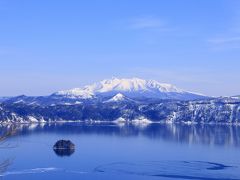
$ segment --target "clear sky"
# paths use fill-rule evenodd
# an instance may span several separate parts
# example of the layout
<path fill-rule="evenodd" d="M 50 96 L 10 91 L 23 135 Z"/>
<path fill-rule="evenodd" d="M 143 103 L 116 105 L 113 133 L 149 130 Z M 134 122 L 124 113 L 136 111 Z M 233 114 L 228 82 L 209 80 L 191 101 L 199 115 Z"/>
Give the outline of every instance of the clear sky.
<path fill-rule="evenodd" d="M 233 95 L 240 94 L 240 0 L 84 0 L 0 0 L 0 96 L 8 96 L 24 94 L 29 95 L 46 95 L 59 90 L 77 87 L 107 78 L 116 77 L 136 77 L 156 80 L 173 84 L 186 90 L 199 92 L 208 95 Z"/>

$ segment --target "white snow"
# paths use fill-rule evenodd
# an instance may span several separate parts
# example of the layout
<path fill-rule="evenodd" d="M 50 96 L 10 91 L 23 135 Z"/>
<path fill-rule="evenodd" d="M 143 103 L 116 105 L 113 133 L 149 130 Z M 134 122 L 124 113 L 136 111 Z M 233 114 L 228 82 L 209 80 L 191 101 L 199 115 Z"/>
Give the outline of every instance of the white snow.
<path fill-rule="evenodd" d="M 39 120 L 39 122 L 44 124 L 44 123 L 48 122 L 42 118 Z"/>
<path fill-rule="evenodd" d="M 133 124 L 150 124 L 153 122 L 148 119 L 143 117 L 140 117 L 140 118 L 133 120 L 132 121 Z"/>
<path fill-rule="evenodd" d="M 64 91 L 60 91 L 54 94 L 59 95 L 68 96 L 68 97 L 72 98 L 79 97 L 77 98 L 87 99 L 92 98 L 94 96 L 93 93 L 88 90 L 83 88 L 84 89 L 79 88 L 75 88 L 73 89 Z"/>
<path fill-rule="evenodd" d="M 28 116 L 29 121 L 32 123 L 37 123 L 38 121 L 35 117 L 31 116 Z"/>
<path fill-rule="evenodd" d="M 75 104 L 82 104 L 82 102 L 78 101 L 76 101 Z"/>
<path fill-rule="evenodd" d="M 14 102 L 15 104 L 20 103 L 24 103 L 24 100 L 19 100 Z"/>
<path fill-rule="evenodd" d="M 238 99 L 236 100 L 240 99 L 240 96 L 233 96 L 230 98 L 234 99 Z"/>
<path fill-rule="evenodd" d="M 123 94 L 119 93 L 107 101 L 105 102 L 114 102 L 121 101 L 125 100 L 125 96 Z"/>
<path fill-rule="evenodd" d="M 121 117 L 112 122 L 117 123 L 126 123 L 127 122 L 126 119 L 125 119 Z"/>
<path fill-rule="evenodd" d="M 69 105 L 73 105 L 70 103 L 65 103 L 63 104 L 68 106 Z"/>
<path fill-rule="evenodd" d="M 145 92 L 150 92 L 154 93 L 159 92 L 164 93 L 168 93 L 172 92 L 177 93 L 182 93 L 186 92 L 180 89 L 179 89 L 173 85 L 164 83 L 159 83 L 158 81 L 152 80 L 147 80 L 136 78 L 127 79 L 111 78 L 113 79 L 109 79 L 98 82 L 91 85 L 88 85 L 82 88 L 76 88 L 68 90 L 56 92 L 55 95 L 62 95 L 74 98 L 76 97 L 85 99 L 92 98 L 96 95 L 101 93 L 114 92 L 134 92 L 138 91 Z"/>

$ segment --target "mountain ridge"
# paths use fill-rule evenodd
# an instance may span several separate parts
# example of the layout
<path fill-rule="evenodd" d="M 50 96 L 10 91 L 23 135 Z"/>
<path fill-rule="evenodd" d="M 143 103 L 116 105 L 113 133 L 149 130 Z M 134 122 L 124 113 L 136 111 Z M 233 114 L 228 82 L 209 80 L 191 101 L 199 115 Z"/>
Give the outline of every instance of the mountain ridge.
<path fill-rule="evenodd" d="M 172 123 L 195 124 L 223 124 L 240 125 L 240 99 L 224 98 L 217 98 L 210 100 L 186 101 L 161 100 L 157 102 L 149 101 L 150 102 L 140 101 L 114 101 L 110 103 L 106 103 L 102 101 L 88 101 L 77 104 L 59 104 L 44 106 L 35 104 L 17 103 L 0 103 L 0 123 L 34 123 L 81 122 L 86 122 L 90 123 L 99 122 L 112 122 L 117 123 L 121 120 L 120 122 L 131 123 Z"/>
<path fill-rule="evenodd" d="M 233 124 L 240 125 L 240 99 L 238 96 L 214 98 L 191 93 L 182 90 L 172 85 L 160 83 L 156 81 L 150 80 L 149 81 L 135 78 L 131 79 L 118 79 L 114 79 L 106 80 L 78 89 L 63 91 L 46 96 L 27 96 L 23 95 L 4 99 L 0 102 L 0 123 L 34 123 L 72 121 L 77 122 L 81 121 L 88 122 L 114 122 L 151 123 L 160 123 L 209 124 L 213 123 L 222 124 Z"/>
<path fill-rule="evenodd" d="M 207 96 L 197 93 L 182 90 L 173 85 L 165 83 L 160 83 L 154 80 L 147 80 L 136 78 L 128 78 L 130 79 L 124 78 L 121 79 L 117 78 L 111 78 L 113 79 L 108 79 L 89 85 L 87 85 L 81 88 L 77 88 L 66 90 L 59 91 L 53 94 L 53 95 L 66 97 L 71 98 L 90 99 L 99 96 L 107 97 L 113 96 L 120 93 L 130 98 L 134 97 L 135 98 L 139 98 L 143 97 L 150 98 L 169 99 L 188 100 L 192 100 L 197 99 L 206 98 Z"/>

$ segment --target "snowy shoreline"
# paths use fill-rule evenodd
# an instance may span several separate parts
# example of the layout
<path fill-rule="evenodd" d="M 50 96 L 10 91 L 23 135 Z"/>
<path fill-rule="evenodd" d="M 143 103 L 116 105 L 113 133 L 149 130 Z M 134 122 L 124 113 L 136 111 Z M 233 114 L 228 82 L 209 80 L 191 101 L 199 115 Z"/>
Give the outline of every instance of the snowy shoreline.
<path fill-rule="evenodd" d="M 72 120 L 46 121 L 30 122 L 24 121 L 26 122 L 14 122 L 4 121 L 0 121 L 0 126 L 11 125 L 44 125 L 49 124 L 47 125 L 56 124 L 65 124 L 76 123 L 87 125 L 107 124 L 120 125 L 120 126 L 125 125 L 132 125 L 139 126 L 143 125 L 147 126 L 152 124 L 157 125 L 157 124 L 166 125 L 185 125 L 189 126 L 202 125 L 211 125 L 216 126 L 214 125 L 229 126 L 240 126 L 240 122 L 238 123 L 219 123 L 213 122 L 209 123 L 199 122 L 193 122 L 189 121 L 183 122 L 185 121 L 180 122 L 176 122 L 160 121 L 151 121 L 147 119 L 143 119 L 127 120 L 119 118 L 118 120 L 112 121 L 92 120 Z"/>

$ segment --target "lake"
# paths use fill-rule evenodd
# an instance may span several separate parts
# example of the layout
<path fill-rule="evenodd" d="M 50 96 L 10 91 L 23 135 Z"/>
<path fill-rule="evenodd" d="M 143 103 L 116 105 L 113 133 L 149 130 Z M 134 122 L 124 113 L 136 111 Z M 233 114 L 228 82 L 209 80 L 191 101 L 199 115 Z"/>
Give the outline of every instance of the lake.
<path fill-rule="evenodd" d="M 6 166 L 0 168 L 0 179 L 12 180 L 31 179 L 37 180 L 50 179 L 67 180 L 81 179 L 88 180 L 99 179 L 130 180 L 134 179 L 141 180 L 176 179 L 231 180 L 240 179 L 240 126 L 208 125 L 185 125 L 161 124 L 139 125 L 95 124 L 72 123 L 67 123 L 63 124 L 41 124 L 6 126 L 0 126 L 0 133 L 13 129 L 17 132 L 4 143 L 0 145 L 0 163 L 4 161 Z M 57 152 L 53 150 L 54 143 L 61 139 L 71 140 L 75 145 L 75 150 L 68 153 Z"/>

